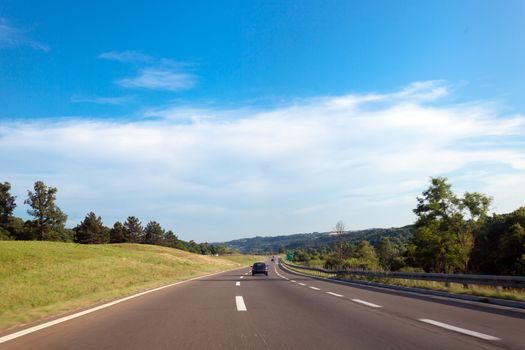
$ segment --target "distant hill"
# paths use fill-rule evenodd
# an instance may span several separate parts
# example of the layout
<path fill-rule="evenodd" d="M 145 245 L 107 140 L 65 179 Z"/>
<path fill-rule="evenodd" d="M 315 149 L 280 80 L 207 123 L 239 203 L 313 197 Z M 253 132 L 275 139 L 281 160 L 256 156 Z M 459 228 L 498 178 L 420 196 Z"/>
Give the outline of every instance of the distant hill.
<path fill-rule="evenodd" d="M 333 243 L 338 242 L 342 239 L 354 243 L 358 243 L 363 240 L 367 240 L 376 247 L 378 246 L 383 237 L 389 237 L 392 242 L 397 245 L 402 245 L 406 244 L 413 233 L 413 225 L 408 225 L 403 227 L 398 228 L 378 229 L 378 228 L 354 231 L 348 231 L 340 236 L 334 235 L 330 232 L 317 232 L 265 237 L 258 236 L 253 238 L 245 238 L 215 244 L 223 244 L 244 253 L 257 254 L 262 254 L 278 252 L 281 247 L 285 249 L 308 248 L 320 248 L 326 246 L 331 246 Z"/>

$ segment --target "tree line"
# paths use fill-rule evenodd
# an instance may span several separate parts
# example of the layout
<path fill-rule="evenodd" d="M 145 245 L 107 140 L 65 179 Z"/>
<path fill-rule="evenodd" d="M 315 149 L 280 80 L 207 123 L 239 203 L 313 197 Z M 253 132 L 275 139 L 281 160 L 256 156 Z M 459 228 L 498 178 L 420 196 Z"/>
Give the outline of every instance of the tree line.
<path fill-rule="evenodd" d="M 186 241 L 181 239 L 171 230 L 166 230 L 157 221 L 150 221 L 144 226 L 136 216 L 130 216 L 123 222 L 117 221 L 111 228 L 104 225 L 101 218 L 93 212 L 88 213 L 82 221 L 75 227 L 71 229 L 64 227 L 68 217 L 56 204 L 57 188 L 45 185 L 41 180 L 34 183 L 33 191 L 28 190 L 27 199 L 23 202 L 29 206 L 28 213 L 33 219 L 25 220 L 13 215 L 16 205 L 16 197 L 11 194 L 11 186 L 9 182 L 0 183 L 0 240 L 45 240 L 71 242 L 86 244 L 127 243 L 138 243 L 165 246 L 179 249 L 199 254 L 210 255 L 232 253 L 232 250 L 224 246 L 205 243 L 197 243 L 192 240 Z"/>
<path fill-rule="evenodd" d="M 525 275 L 525 206 L 507 214 L 487 214 L 493 198 L 477 192 L 467 192 L 462 197 L 454 193 L 451 185 L 446 178 L 438 177 L 430 179 L 430 185 L 417 200 L 417 206 L 413 211 L 417 216 L 413 234 L 407 244 L 395 244 L 387 237 L 383 238 L 375 248 L 367 241 L 356 244 L 341 240 L 329 246 L 316 249 L 295 249 L 292 256 L 294 261 L 327 268 L 353 268 L 375 270 L 436 272 L 441 273 L 467 273 L 511 275 Z M 345 232 L 342 222 L 338 222 L 334 233 L 341 234 Z"/>

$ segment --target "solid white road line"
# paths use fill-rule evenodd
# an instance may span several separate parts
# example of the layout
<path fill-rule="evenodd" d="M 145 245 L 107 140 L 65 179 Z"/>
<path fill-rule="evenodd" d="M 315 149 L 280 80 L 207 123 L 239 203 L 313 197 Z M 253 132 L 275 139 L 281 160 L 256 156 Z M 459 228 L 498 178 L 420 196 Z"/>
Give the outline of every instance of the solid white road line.
<path fill-rule="evenodd" d="M 305 286 L 307 285 L 303 283 L 298 283 L 298 285 Z"/>
<path fill-rule="evenodd" d="M 120 303 L 140 296 L 187 282 L 204 278 L 220 274 L 226 272 L 226 271 L 219 272 L 207 275 L 201 276 L 178 282 L 139 293 L 123 298 L 92 308 L 48 322 L 29 328 L 4 336 L 0 338 L 0 344 L 23 336 L 52 326 L 58 324 L 71 320 L 96 311 L 115 305 Z"/>
<path fill-rule="evenodd" d="M 311 286 L 308 288 L 315 290 L 320 290 L 320 288 L 315 287 Z"/>
<path fill-rule="evenodd" d="M 235 299 L 236 303 L 237 311 L 247 311 L 247 309 L 242 296 L 236 296 Z"/>
<path fill-rule="evenodd" d="M 381 308 L 382 306 L 368 302 L 358 299 L 350 299 L 353 301 L 357 303 L 358 303 L 371 307 L 377 308 Z"/>
<path fill-rule="evenodd" d="M 240 286 L 240 282 L 238 282 L 240 281 L 236 282 L 236 286 Z"/>
<path fill-rule="evenodd" d="M 344 297 L 344 295 L 339 294 L 331 292 L 325 292 L 328 294 L 338 297 Z"/>
<path fill-rule="evenodd" d="M 486 340 L 500 340 L 502 339 L 496 337 L 477 332 L 461 328 L 440 322 L 428 319 L 419 319 L 419 321 L 430 324 L 453 331 L 471 336 Z"/>

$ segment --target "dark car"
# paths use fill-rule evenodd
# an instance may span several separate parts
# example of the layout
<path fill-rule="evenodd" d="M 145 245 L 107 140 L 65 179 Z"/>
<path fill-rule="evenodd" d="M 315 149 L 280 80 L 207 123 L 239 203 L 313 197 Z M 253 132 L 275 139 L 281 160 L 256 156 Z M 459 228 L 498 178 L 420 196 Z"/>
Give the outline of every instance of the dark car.
<path fill-rule="evenodd" d="M 267 276 L 268 276 L 268 266 L 263 262 L 257 262 L 252 265 L 252 276 L 256 275 L 257 274 L 263 274 Z"/>

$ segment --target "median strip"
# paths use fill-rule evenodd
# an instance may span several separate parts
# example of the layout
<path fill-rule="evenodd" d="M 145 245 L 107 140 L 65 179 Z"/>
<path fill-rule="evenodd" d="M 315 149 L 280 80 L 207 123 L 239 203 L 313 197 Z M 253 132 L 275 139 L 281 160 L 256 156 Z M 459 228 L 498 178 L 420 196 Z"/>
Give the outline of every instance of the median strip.
<path fill-rule="evenodd" d="M 236 296 L 235 299 L 236 303 L 237 311 L 247 311 L 247 309 L 242 296 Z"/>
<path fill-rule="evenodd" d="M 426 323 L 431 324 L 435 326 L 450 330 L 467 335 L 479 338 L 485 340 L 490 340 L 492 341 L 501 340 L 501 339 L 493 336 L 469 330 L 454 326 L 444 323 L 428 319 L 419 319 L 419 321 Z"/>
<path fill-rule="evenodd" d="M 370 307 L 377 308 L 381 308 L 382 306 L 368 302 L 358 299 L 350 299 L 353 301 L 357 303 L 359 303 Z"/>

